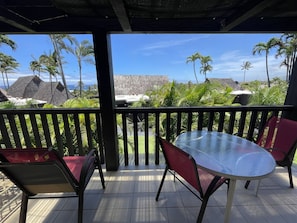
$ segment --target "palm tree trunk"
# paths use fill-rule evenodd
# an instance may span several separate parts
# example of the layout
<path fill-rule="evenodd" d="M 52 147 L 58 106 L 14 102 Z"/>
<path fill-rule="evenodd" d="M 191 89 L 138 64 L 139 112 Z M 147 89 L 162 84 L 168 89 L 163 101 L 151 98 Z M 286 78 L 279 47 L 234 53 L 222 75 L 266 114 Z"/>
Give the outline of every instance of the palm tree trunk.
<path fill-rule="evenodd" d="M 193 61 L 193 66 L 194 74 L 196 81 L 197 85 L 198 83 L 198 79 L 196 73 L 195 65 L 195 61 Z"/>
<path fill-rule="evenodd" d="M 68 88 L 67 86 L 65 77 L 62 65 L 61 57 L 60 53 L 60 49 L 59 49 L 56 41 L 50 34 L 50 39 L 51 39 L 54 46 L 54 48 L 56 52 L 57 56 L 57 60 L 60 71 L 60 76 L 61 74 L 63 84 L 65 88 L 66 94 L 67 99 L 69 99 Z"/>
<path fill-rule="evenodd" d="M 270 81 L 268 67 L 268 55 L 266 52 L 266 68 L 267 80 L 268 86 L 270 89 Z"/>
<path fill-rule="evenodd" d="M 10 87 L 9 84 L 7 72 L 5 72 L 6 79 L 7 85 L 7 89 Z"/>
<path fill-rule="evenodd" d="M 3 85 L 4 89 L 7 89 L 5 81 L 4 73 L 2 71 L 1 74 L 2 72 Z"/>

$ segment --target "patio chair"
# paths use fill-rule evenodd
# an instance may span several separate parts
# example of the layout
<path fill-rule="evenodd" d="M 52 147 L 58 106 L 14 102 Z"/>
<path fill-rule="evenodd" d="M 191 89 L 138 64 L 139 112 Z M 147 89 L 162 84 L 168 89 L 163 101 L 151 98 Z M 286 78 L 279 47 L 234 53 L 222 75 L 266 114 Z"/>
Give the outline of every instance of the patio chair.
<path fill-rule="evenodd" d="M 166 161 L 166 165 L 164 173 L 156 196 L 156 201 L 158 201 L 159 197 L 166 175 L 168 171 L 175 176 L 173 178 L 178 180 L 198 198 L 202 201 L 202 204 L 197 219 L 197 223 L 203 222 L 202 221 L 204 214 L 209 198 L 220 186 L 226 182 L 226 179 L 220 176 L 216 176 L 208 172 L 197 167 L 195 160 L 187 153 L 175 146 L 169 142 L 161 138 L 159 138 L 160 145 Z M 179 175 L 178 177 L 176 173 Z"/>
<path fill-rule="evenodd" d="M 282 167 L 287 167 L 289 177 L 290 187 L 294 188 L 291 168 L 296 150 L 297 142 L 297 122 L 295 121 L 284 118 L 280 118 L 276 116 L 272 116 L 267 122 L 256 143 L 270 152 L 273 157 L 278 165 Z M 246 181 L 245 188 L 247 189 L 249 185 L 250 181 Z"/>
<path fill-rule="evenodd" d="M 71 156 L 62 158 L 56 150 L 44 148 L 29 148 L 25 149 L 0 149 L 0 170 L 17 186 L 23 191 L 19 222 L 24 223 L 26 222 L 28 199 L 73 197 L 78 197 L 78 222 L 81 223 L 83 219 L 83 213 L 84 191 L 96 167 L 99 169 L 99 174 L 101 179 L 102 187 L 105 188 L 105 182 L 97 151 L 93 149 L 85 156 Z M 35 196 L 39 194 L 44 196 Z M 54 193 L 61 193 L 59 194 L 52 194 Z"/>

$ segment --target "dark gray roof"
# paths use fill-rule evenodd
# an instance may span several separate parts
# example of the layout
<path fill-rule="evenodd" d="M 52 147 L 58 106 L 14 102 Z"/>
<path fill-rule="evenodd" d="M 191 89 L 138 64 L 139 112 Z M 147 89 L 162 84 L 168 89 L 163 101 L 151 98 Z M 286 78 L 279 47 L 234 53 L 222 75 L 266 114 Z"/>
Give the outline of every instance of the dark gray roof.
<path fill-rule="evenodd" d="M 148 91 L 153 89 L 166 83 L 168 83 L 168 76 L 166 75 L 115 75 L 114 77 L 115 95 L 127 95 L 140 94 L 144 94 Z"/>
<path fill-rule="evenodd" d="M 15 97 L 28 98 L 32 98 L 38 90 L 40 86 L 43 82 L 38 76 L 32 75 L 30 76 L 19 77 L 12 85 L 11 85 L 7 91 L 8 95 Z"/>
<path fill-rule="evenodd" d="M 229 86 L 230 87 L 234 90 L 241 90 L 241 88 L 240 84 L 236 81 L 235 81 L 231 78 L 208 78 L 208 81 L 213 82 L 219 82 L 221 84 L 225 86 Z"/>
<path fill-rule="evenodd" d="M 2 33 L 44 33 L 53 32 L 83 33 L 103 30 L 107 32 L 192 32 L 200 33 L 203 32 L 213 32 L 222 33 L 231 32 L 235 33 L 242 32 L 292 32 L 297 30 L 296 22 L 297 16 L 297 7 L 296 0 L 190 0 L 168 0 L 164 1 L 142 0 L 41 0 L 9 0 L 0 2 L 0 25 Z"/>
<path fill-rule="evenodd" d="M 38 100 L 42 100 L 46 101 L 51 104 L 56 105 L 60 105 L 64 103 L 67 99 L 66 91 L 64 86 L 59 82 L 51 82 L 53 83 L 48 82 L 44 82 L 35 94 L 33 98 Z M 69 93 L 69 98 L 73 98 L 73 95 Z"/>
<path fill-rule="evenodd" d="M 13 97 L 28 98 L 32 98 L 34 99 L 47 101 L 49 103 L 55 105 L 60 105 L 64 103 L 67 99 L 67 97 L 65 89 L 63 85 L 59 82 L 45 82 L 35 75 L 30 75 L 32 76 L 27 76 L 18 78 L 9 88 L 7 91 L 7 94 Z M 73 98 L 73 94 L 72 96 L 70 92 L 68 92 L 69 98 Z"/>

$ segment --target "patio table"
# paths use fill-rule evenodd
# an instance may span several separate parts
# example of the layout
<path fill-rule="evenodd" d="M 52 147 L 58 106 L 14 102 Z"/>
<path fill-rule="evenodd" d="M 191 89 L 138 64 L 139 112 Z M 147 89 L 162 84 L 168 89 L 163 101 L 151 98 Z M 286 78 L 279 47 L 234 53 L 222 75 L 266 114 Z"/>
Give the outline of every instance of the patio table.
<path fill-rule="evenodd" d="M 266 177 L 274 171 L 276 164 L 271 154 L 256 144 L 243 138 L 233 135 L 225 133 L 213 131 L 203 131 L 192 131 L 183 133 L 176 138 L 175 145 L 191 155 L 195 160 L 198 166 L 216 175 L 222 176 L 230 179 L 224 221 L 225 223 L 229 222 L 231 208 L 237 180 L 251 180 L 260 179 Z"/>

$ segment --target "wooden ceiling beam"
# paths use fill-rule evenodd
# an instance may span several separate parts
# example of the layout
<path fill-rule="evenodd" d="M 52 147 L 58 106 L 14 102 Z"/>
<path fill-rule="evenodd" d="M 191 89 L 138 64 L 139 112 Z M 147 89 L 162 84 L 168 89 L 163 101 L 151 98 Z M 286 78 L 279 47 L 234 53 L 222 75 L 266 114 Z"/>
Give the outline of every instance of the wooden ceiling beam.
<path fill-rule="evenodd" d="M 115 13 L 117 17 L 124 32 L 132 32 L 131 26 L 129 20 L 125 7 L 123 0 L 110 0 L 110 2 Z"/>
<path fill-rule="evenodd" d="M 231 30 L 237 26 L 244 22 L 258 13 L 269 6 L 270 6 L 275 2 L 278 0 L 264 0 L 260 2 L 258 3 L 260 4 L 255 5 L 251 8 L 245 11 L 246 12 L 238 11 L 228 19 L 231 22 L 227 23 L 229 22 L 225 20 L 221 21 L 221 30 L 222 32 L 226 32 Z"/>

